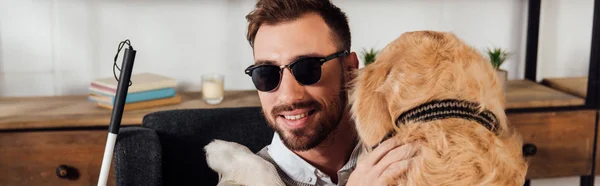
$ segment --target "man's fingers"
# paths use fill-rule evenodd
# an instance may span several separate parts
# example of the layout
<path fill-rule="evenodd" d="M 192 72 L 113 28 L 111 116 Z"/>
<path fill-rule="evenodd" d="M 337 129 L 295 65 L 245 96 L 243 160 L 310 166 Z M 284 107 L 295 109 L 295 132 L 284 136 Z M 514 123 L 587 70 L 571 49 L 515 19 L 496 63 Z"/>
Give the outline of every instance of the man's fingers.
<path fill-rule="evenodd" d="M 382 143 L 370 153 L 369 153 L 367 158 L 364 161 L 365 165 L 371 167 L 378 163 L 384 156 L 386 154 L 391 150 L 399 146 L 400 145 L 398 141 L 394 138 L 390 138 Z"/>
<path fill-rule="evenodd" d="M 418 151 L 418 149 L 416 145 L 412 144 L 406 144 L 399 147 L 397 147 L 390 151 L 373 167 L 372 168 L 372 173 L 377 176 L 382 174 L 389 166 L 396 162 L 402 161 L 413 157 Z"/>
<path fill-rule="evenodd" d="M 401 175 L 407 171 L 413 159 L 418 152 L 421 146 L 413 144 L 408 144 L 400 145 L 400 141 L 393 138 L 387 140 L 380 145 L 375 150 L 368 154 L 351 175 L 351 180 L 354 182 L 369 183 L 366 185 L 388 185 L 387 182 L 397 177 L 395 176 Z"/>
<path fill-rule="evenodd" d="M 382 173 L 379 178 L 379 179 L 387 184 L 391 184 L 388 182 L 396 180 L 397 178 L 403 174 L 407 173 L 407 172 L 409 168 L 416 158 L 410 158 L 404 160 L 395 162 L 388 166 Z"/>

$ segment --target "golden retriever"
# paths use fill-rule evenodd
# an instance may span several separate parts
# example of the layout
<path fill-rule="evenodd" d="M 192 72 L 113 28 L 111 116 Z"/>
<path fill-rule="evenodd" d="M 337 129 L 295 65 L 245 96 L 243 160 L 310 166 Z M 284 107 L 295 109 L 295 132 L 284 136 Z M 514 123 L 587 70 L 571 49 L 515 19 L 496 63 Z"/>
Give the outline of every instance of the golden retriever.
<path fill-rule="evenodd" d="M 419 158 L 412 162 L 407 172 L 387 182 L 391 185 L 484 185 L 519 186 L 524 184 L 527 167 L 526 162 L 522 155 L 522 141 L 520 137 L 507 122 L 504 93 L 501 84 L 488 60 L 477 51 L 451 33 L 431 31 L 416 31 L 405 33 L 387 45 L 378 55 L 375 62 L 360 69 L 350 86 L 350 104 L 357 131 L 362 143 L 367 147 L 375 146 L 387 137 L 399 139 L 402 144 L 412 143 L 417 145 Z"/>

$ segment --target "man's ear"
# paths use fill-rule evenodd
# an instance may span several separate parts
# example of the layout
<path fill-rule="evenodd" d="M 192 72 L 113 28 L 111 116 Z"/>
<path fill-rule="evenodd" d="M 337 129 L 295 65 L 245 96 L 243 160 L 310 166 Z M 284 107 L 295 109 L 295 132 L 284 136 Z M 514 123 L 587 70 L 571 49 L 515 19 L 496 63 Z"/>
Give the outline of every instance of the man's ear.
<path fill-rule="evenodd" d="M 355 52 L 351 52 L 349 55 L 344 58 L 343 63 L 343 70 L 344 68 L 346 82 L 348 82 L 355 78 L 354 75 L 355 77 L 356 70 L 358 70 L 358 61 L 359 63 L 357 56 Z"/>
<path fill-rule="evenodd" d="M 355 52 L 351 52 L 346 58 L 345 62 L 344 63 L 344 69 L 347 71 L 353 71 L 357 69 L 358 69 L 358 58 Z"/>

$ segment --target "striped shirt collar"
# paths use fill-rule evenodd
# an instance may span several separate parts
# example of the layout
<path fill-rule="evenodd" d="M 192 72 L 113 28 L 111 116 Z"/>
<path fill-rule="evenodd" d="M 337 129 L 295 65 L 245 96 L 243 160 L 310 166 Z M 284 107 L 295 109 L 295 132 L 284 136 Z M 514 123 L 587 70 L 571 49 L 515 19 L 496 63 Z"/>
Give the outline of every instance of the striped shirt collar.
<path fill-rule="evenodd" d="M 279 135 L 275 133 L 271 143 L 268 148 L 269 155 L 281 170 L 292 179 L 298 182 L 314 185 L 337 185 L 332 182 L 330 177 L 319 170 L 287 148 L 281 140 Z M 338 185 L 345 185 L 350 174 L 354 170 L 361 146 L 357 144 L 354 149 L 348 161 L 337 173 L 338 175 Z"/>

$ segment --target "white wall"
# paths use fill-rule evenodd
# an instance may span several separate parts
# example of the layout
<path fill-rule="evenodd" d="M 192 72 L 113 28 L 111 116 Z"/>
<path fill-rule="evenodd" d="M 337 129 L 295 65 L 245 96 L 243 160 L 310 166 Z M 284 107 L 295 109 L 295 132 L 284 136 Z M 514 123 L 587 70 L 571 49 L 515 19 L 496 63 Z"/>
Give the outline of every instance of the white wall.
<path fill-rule="evenodd" d="M 593 15 L 593 0 L 555 0 L 553 1 L 543 1 L 541 8 L 539 53 L 538 56 L 538 77 L 554 77 L 577 76 L 584 76 L 588 74 L 590 53 Z"/>
<path fill-rule="evenodd" d="M 0 96 L 38 96 L 84 94 L 91 79 L 112 76 L 112 62 L 118 43 L 126 38 L 130 39 L 137 52 L 133 73 L 152 72 L 178 78 L 181 90 L 199 90 L 200 76 L 205 73 L 217 72 L 226 75 L 226 90 L 253 89 L 250 79 L 243 73 L 243 69 L 252 62 L 252 52 L 245 39 L 245 15 L 252 9 L 254 0 L 207 0 L 199 1 L 171 0 L 131 0 L 125 1 L 103 0 L 0 0 Z M 511 50 L 514 55 L 501 67 L 508 70 L 510 79 L 523 78 L 527 5 L 527 0 L 432 0 L 426 1 L 410 0 L 335 0 L 337 4 L 346 11 L 350 19 L 353 41 L 353 50 L 358 51 L 364 47 L 382 47 L 405 31 L 428 29 L 452 31 L 475 47 L 499 46 Z M 544 77 L 587 75 L 588 70 L 593 0 L 555 0 L 543 2 L 541 23 L 538 80 Z M 578 177 L 534 180 L 531 185 L 578 185 Z"/>
<path fill-rule="evenodd" d="M 252 6 L 251 1 L 201 1 L 197 2 L 179 1 L 100 1 L 58 0 L 54 1 L 38 0 L 29 1 L 17 0 L 2 0 L 0 6 L 0 45 L 2 49 L 0 68 L 2 75 L 0 96 L 25 96 L 82 94 L 86 93 L 88 84 L 92 79 L 113 76 L 112 65 L 118 43 L 128 37 L 137 51 L 133 73 L 152 72 L 178 78 L 181 90 L 198 90 L 201 74 L 212 72 L 226 74 L 226 89 L 251 89 L 251 83 L 242 71 L 245 66 L 252 63 L 252 53 L 244 38 L 244 15 Z"/>

